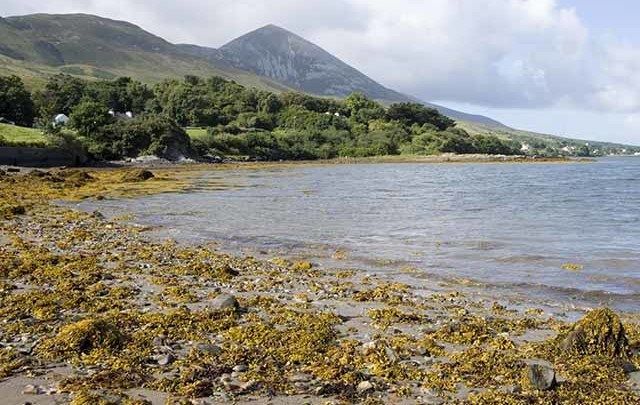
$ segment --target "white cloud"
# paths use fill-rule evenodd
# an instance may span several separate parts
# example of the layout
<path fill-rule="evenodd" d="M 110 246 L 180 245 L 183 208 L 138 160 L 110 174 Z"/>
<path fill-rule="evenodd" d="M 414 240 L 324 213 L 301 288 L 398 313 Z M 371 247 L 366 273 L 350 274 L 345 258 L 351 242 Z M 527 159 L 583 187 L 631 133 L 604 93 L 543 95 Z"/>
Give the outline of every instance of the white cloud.
<path fill-rule="evenodd" d="M 268 23 L 281 25 L 315 42 L 384 84 L 427 100 L 436 99 L 498 107 L 538 108 L 559 105 L 604 111 L 640 113 L 640 49 L 637 45 L 620 43 L 610 39 L 603 41 L 593 37 L 573 9 L 560 6 L 556 0 L 366 0 L 278 0 L 262 1 L 240 0 L 184 0 L 180 1 L 102 0 L 81 1 L 77 0 L 4 0 L 0 10 L 2 15 L 35 12 L 87 12 L 131 21 L 174 42 L 188 42 L 217 47 L 234 37 Z"/>

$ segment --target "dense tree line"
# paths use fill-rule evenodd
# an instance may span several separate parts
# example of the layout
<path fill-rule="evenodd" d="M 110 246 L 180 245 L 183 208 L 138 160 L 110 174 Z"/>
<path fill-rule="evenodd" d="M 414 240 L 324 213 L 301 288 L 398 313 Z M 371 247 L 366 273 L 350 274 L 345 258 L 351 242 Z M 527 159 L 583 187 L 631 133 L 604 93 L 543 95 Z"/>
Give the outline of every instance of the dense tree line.
<path fill-rule="evenodd" d="M 399 103 L 386 107 L 356 92 L 343 100 L 315 97 L 299 93 L 278 94 L 247 87 L 217 77 L 205 78 L 188 76 L 181 80 L 172 79 L 150 86 L 128 78 L 121 78 L 111 81 L 87 81 L 67 75 L 58 75 L 50 78 L 43 88 L 30 95 L 18 77 L 0 78 L 0 115 L 21 125 L 38 125 L 54 132 L 61 128 L 52 126 L 52 120 L 58 113 L 70 116 L 69 124 L 95 157 L 112 159 L 148 153 L 171 157 L 183 154 L 246 156 L 264 160 L 287 159 L 323 159 L 341 156 L 366 156 L 404 154 L 474 153 L 517 154 L 519 145 L 491 136 L 471 136 L 455 126 L 455 122 L 436 110 L 417 103 Z M 207 135 L 191 141 L 185 132 L 184 127 L 207 128 Z"/>

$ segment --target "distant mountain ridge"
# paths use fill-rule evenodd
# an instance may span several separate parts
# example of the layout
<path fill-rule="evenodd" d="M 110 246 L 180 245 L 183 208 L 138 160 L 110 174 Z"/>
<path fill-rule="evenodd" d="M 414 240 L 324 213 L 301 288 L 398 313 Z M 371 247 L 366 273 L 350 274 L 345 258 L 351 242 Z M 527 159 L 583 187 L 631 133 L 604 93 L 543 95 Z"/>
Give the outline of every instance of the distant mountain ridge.
<path fill-rule="evenodd" d="M 44 76 L 58 72 L 103 79 L 126 75 L 152 82 L 187 74 L 202 75 L 216 75 L 237 81 L 242 84 L 279 92 L 293 89 L 321 96 L 343 97 L 357 90 L 372 98 L 388 103 L 418 100 L 385 87 L 316 45 L 293 33 L 274 25 L 268 25 L 235 39 L 219 49 L 187 44 L 173 44 L 131 23 L 85 14 L 32 14 L 23 16 L 0 18 L 0 56 L 0 64 L 7 72 L 26 76 L 34 81 L 43 80 Z M 465 120 L 494 127 L 504 127 L 501 123 L 486 117 L 471 115 L 425 102 L 457 120 Z"/>
<path fill-rule="evenodd" d="M 14 73 L 36 82 L 53 73 L 61 72 L 89 78 L 109 79 L 118 76 L 130 76 L 148 82 L 155 82 L 168 78 L 180 77 L 189 74 L 204 76 L 216 75 L 248 85 L 275 91 L 289 90 L 286 86 L 266 78 L 241 70 L 221 61 L 217 63 L 192 54 L 185 49 L 150 33 L 131 23 L 84 14 L 33 14 L 24 16 L 0 18 L 0 54 L 5 56 L 0 62 L 0 68 L 10 73 Z"/>

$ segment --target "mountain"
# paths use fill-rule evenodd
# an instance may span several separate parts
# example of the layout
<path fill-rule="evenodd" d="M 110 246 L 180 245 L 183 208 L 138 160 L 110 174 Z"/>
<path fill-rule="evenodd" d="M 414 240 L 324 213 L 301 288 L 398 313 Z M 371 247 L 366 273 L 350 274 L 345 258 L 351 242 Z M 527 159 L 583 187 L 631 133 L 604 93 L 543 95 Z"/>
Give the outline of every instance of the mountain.
<path fill-rule="evenodd" d="M 296 90 L 322 96 L 343 97 L 357 90 L 372 98 L 388 103 L 418 100 L 385 87 L 307 40 L 282 28 L 272 25 L 261 28 L 230 42 L 219 49 L 187 44 L 173 44 L 131 23 L 85 14 L 33 14 L 22 16 L 0 18 L 0 69 L 8 74 L 17 74 L 33 85 L 41 84 L 50 75 L 62 72 L 89 79 L 110 79 L 119 76 L 129 76 L 148 82 L 156 82 L 167 78 L 180 77 L 188 74 L 204 76 L 216 75 L 248 85 L 276 92 Z M 450 117 L 495 127 L 504 127 L 500 123 L 485 117 L 472 115 L 427 103 Z"/>
<path fill-rule="evenodd" d="M 249 71 L 285 84 L 301 91 L 322 96 L 337 97 L 344 97 L 354 92 L 361 92 L 370 97 L 386 103 L 401 102 L 421 102 L 438 109 L 442 113 L 455 119 L 469 121 L 497 127 L 504 127 L 504 125 L 487 117 L 468 114 L 419 100 L 385 87 L 318 46 L 287 30 L 274 25 L 268 25 L 240 37 L 223 46 L 218 50 L 211 50 L 208 56 L 215 60 L 224 60 L 236 68 Z"/>
<path fill-rule="evenodd" d="M 261 76 L 265 76 L 306 92 L 324 96 L 341 97 L 356 91 L 360 91 L 375 99 L 393 101 L 409 101 L 408 97 L 384 87 L 352 67 L 348 65 L 316 45 L 295 34 L 274 25 L 268 25 L 238 38 L 219 48 L 226 59 L 237 68 L 253 72 Z"/>
<path fill-rule="evenodd" d="M 286 86 L 238 69 L 224 62 L 217 63 L 191 54 L 183 49 L 130 23 L 84 14 L 66 14 L 62 15 L 35 14 L 23 16 L 0 18 L 0 56 L 0 68 L 26 76 L 28 81 L 37 82 L 48 74 L 61 72 L 83 77 L 105 79 L 126 75 L 150 82 L 155 82 L 166 78 L 179 77 L 189 74 L 205 76 L 216 75 L 250 85 L 276 91 L 287 90 Z"/>
<path fill-rule="evenodd" d="M 131 23 L 84 14 L 33 14 L 22 16 L 0 18 L 0 74 L 15 74 L 21 76 L 31 86 L 41 85 L 51 75 L 62 72 L 87 79 L 110 79 L 120 76 L 129 76 L 150 83 L 186 75 L 218 76 L 251 86 L 275 92 L 297 90 L 321 96 L 342 97 L 359 90 L 371 97 L 387 103 L 419 100 L 383 86 L 309 41 L 280 27 L 269 25 L 239 37 L 218 49 L 190 44 L 173 44 Z M 536 140 L 564 145 L 567 139 L 515 130 L 487 117 L 469 114 L 424 102 L 446 115 L 459 121 L 459 125 L 473 133 L 493 134 L 506 138 L 532 143 Z"/>

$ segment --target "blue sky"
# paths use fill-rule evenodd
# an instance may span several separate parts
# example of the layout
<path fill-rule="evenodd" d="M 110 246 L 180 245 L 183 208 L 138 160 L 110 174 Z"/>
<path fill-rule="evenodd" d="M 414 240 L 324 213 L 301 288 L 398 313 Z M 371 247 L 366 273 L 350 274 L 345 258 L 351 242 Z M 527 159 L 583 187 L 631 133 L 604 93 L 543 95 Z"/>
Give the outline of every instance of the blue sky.
<path fill-rule="evenodd" d="M 632 113 L 619 113 L 587 109 L 550 107 L 538 109 L 506 108 L 495 108 L 461 102 L 441 100 L 442 104 L 465 111 L 490 116 L 512 126 L 546 133 L 594 139 L 619 141 L 636 144 L 640 144 L 640 115 Z M 561 6 L 575 8 L 577 15 L 595 36 L 613 36 L 622 41 L 640 45 L 640 25 L 637 20 L 640 15 L 640 3 L 626 0 L 610 0 L 606 1 L 588 0 L 563 0 L 558 2 Z"/>
<path fill-rule="evenodd" d="M 613 34 L 636 41 L 640 40 L 640 26 L 638 19 L 640 11 L 640 3 L 632 0 L 560 0 L 558 3 L 562 6 L 575 8 L 578 15 L 590 29 L 601 34 Z"/>
<path fill-rule="evenodd" d="M 29 0 L 1 0 L 0 16 L 40 12 L 59 13 L 84 12 L 132 22 L 175 43 L 189 43 L 217 47 L 238 36 L 264 25 L 272 23 L 285 27 L 310 40 L 387 86 L 422 99 L 472 113 L 484 114 L 518 128 L 575 137 L 640 144 L 640 25 L 636 21 L 640 13 L 640 2 L 618 0 L 417 0 L 291 0 Z"/>

